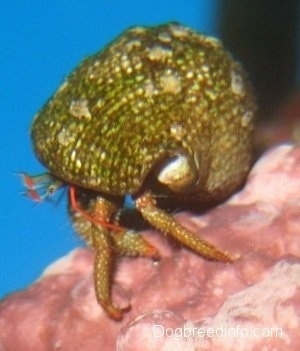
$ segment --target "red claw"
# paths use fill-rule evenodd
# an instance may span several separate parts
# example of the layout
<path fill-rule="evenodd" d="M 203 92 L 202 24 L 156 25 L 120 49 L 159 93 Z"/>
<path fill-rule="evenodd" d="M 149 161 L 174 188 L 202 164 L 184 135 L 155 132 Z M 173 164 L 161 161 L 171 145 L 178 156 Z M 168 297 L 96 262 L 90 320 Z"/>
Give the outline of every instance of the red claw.
<path fill-rule="evenodd" d="M 42 200 L 41 196 L 40 196 L 36 190 L 30 188 L 29 187 L 25 193 L 27 197 L 28 196 L 31 200 L 38 202 L 41 202 Z"/>
<path fill-rule="evenodd" d="M 59 188 L 63 186 L 63 182 L 60 180 L 54 177 L 48 173 L 44 173 L 39 175 L 33 176 L 28 175 L 27 173 L 21 172 L 22 173 L 17 173 L 22 179 L 23 184 L 26 189 L 25 193 L 32 201 L 40 202 L 48 198 L 54 194 Z"/>

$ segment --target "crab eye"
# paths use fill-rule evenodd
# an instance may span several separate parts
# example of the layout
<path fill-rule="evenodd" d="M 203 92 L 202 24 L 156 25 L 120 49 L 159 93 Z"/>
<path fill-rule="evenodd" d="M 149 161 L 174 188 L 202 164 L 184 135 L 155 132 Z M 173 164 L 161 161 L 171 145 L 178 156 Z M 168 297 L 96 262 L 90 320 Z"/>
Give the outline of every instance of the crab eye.
<path fill-rule="evenodd" d="M 183 192 L 196 183 L 197 177 L 196 167 L 194 163 L 191 159 L 187 157 L 182 155 L 178 155 L 165 165 L 160 171 L 158 175 L 158 179 L 160 183 L 164 184 L 172 190 L 176 192 Z"/>

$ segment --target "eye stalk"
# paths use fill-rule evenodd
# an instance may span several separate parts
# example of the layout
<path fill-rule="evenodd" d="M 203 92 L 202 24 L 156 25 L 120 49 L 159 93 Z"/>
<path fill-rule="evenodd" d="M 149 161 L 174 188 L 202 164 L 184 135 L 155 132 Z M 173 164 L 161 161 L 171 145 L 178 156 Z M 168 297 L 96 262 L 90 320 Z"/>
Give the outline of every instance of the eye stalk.
<path fill-rule="evenodd" d="M 159 182 L 169 187 L 172 191 L 177 192 L 183 192 L 195 185 L 198 180 L 198 176 L 195 163 L 188 157 L 183 155 L 179 155 L 174 158 L 159 172 L 158 177 Z"/>

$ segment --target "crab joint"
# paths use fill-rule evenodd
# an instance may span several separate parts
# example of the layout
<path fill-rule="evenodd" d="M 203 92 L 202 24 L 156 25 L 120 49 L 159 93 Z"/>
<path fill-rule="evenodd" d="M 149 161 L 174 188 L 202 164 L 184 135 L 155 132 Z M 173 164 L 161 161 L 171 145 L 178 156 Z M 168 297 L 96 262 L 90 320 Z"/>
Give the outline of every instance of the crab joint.
<path fill-rule="evenodd" d="M 69 192 L 70 206 L 73 211 L 76 212 L 80 213 L 83 217 L 92 223 L 98 226 L 119 232 L 124 232 L 125 230 L 124 228 L 115 224 L 109 223 L 106 215 L 101 218 L 103 216 L 99 216 L 91 215 L 81 208 L 76 199 L 76 193 L 75 195 L 76 190 L 74 186 L 71 185 L 69 188 Z"/>

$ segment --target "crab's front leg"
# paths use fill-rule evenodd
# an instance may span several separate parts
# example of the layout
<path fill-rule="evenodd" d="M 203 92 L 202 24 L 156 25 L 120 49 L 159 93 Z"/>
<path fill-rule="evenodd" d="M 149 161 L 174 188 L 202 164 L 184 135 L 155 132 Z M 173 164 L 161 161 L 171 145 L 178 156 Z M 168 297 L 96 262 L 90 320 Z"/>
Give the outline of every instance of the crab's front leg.
<path fill-rule="evenodd" d="M 86 240 L 89 245 L 93 247 L 95 251 L 94 266 L 94 284 L 96 299 L 109 316 L 116 320 L 122 319 L 122 311 L 120 308 L 113 305 L 111 299 L 111 274 L 114 263 L 115 256 L 109 228 L 105 227 L 105 223 L 109 224 L 109 219 L 114 209 L 113 205 L 100 198 L 97 202 L 97 198 L 87 202 L 87 196 L 85 192 L 81 191 L 79 195 L 83 195 L 85 198 L 85 207 L 87 203 L 89 205 L 85 209 L 76 197 L 75 191 L 76 191 L 74 187 L 70 187 L 69 194 L 70 211 L 72 218 L 75 230 Z"/>
<path fill-rule="evenodd" d="M 207 259 L 225 262 L 233 262 L 232 258 L 227 254 L 221 251 L 211 244 L 201 239 L 178 223 L 173 217 L 173 216 L 162 210 L 157 207 L 155 200 L 151 193 L 147 192 L 136 200 L 136 206 L 146 220 L 154 227 L 163 233 L 168 234 L 187 247 Z"/>
<path fill-rule="evenodd" d="M 92 230 L 91 228 L 93 246 L 95 250 L 94 269 L 94 282 L 95 294 L 98 302 L 108 314 L 111 317 L 116 320 L 121 320 L 123 315 L 123 311 L 119 307 L 113 306 L 111 298 L 111 273 L 113 266 L 114 262 L 114 255 L 111 241 L 108 232 L 104 229 L 92 225 Z"/>

